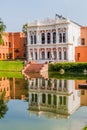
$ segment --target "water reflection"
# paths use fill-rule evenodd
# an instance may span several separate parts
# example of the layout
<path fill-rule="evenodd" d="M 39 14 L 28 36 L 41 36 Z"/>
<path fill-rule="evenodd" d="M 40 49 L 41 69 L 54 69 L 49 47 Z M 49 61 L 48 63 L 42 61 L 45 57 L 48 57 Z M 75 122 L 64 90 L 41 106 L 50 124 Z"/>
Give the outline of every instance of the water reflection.
<path fill-rule="evenodd" d="M 37 115 L 42 115 L 44 114 L 49 117 L 49 112 L 55 113 L 54 114 L 51 114 L 57 118 L 62 117 L 70 118 L 69 117 L 70 115 L 77 110 L 80 106 L 80 91 L 79 89 L 75 89 L 75 80 L 67 80 L 51 79 L 35 78 L 28 80 L 29 84 L 29 109 L 30 111 L 35 113 L 35 111 Z"/>
<path fill-rule="evenodd" d="M 26 99 L 28 95 L 27 90 L 28 92 L 27 85 L 27 81 L 26 81 L 23 79 L 19 79 L 13 78 L 9 79 L 5 77 L 1 77 L 3 78 L 0 78 L 0 118 L 3 118 L 5 115 L 8 109 L 7 107 L 7 103 L 8 103 L 10 99 L 21 99 L 26 100 Z"/>
<path fill-rule="evenodd" d="M 0 101 L 0 118 L 3 120 L 0 120 L 0 128 L 4 130 L 10 130 L 8 129 L 18 130 L 22 130 L 26 129 L 27 130 L 29 129 L 34 130 L 34 129 L 38 130 L 42 129 L 43 130 L 49 130 L 47 129 L 54 130 L 59 130 L 57 129 L 64 130 L 71 130 L 73 129 L 78 130 L 76 129 L 81 130 L 85 125 L 86 127 L 87 111 L 87 107 L 83 107 L 87 105 L 87 90 L 84 86 L 86 87 L 87 83 L 86 80 L 69 80 L 49 78 L 47 76 L 45 79 L 40 76 L 37 75 L 36 78 L 33 75 L 28 77 L 28 79 L 20 78 L 3 78 L 5 77 L 0 78 L 0 95 L 2 95 L 0 99 L 4 99 Z M 48 118 L 52 118 L 49 121 Z M 40 118 L 36 117 L 39 116 Z M 27 102 L 24 101 L 26 100 Z M 3 119 L 1 118 L 4 117 Z"/>

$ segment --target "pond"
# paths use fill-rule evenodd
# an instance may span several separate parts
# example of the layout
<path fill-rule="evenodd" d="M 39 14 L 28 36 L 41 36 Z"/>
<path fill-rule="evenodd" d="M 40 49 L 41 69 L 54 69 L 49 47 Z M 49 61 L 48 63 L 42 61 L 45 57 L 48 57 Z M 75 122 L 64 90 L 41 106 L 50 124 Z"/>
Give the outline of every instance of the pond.
<path fill-rule="evenodd" d="M 43 77 L 39 75 L 33 75 L 35 76 L 30 75 L 32 76 L 27 76 L 27 78 L 23 77 L 18 78 L 14 77 L 9 78 L 5 77 L 1 77 L 0 80 L 0 130 L 74 130 L 82 130 L 87 124 L 87 80 L 85 79 L 68 79 L 48 78 L 46 75 L 43 79 Z"/>

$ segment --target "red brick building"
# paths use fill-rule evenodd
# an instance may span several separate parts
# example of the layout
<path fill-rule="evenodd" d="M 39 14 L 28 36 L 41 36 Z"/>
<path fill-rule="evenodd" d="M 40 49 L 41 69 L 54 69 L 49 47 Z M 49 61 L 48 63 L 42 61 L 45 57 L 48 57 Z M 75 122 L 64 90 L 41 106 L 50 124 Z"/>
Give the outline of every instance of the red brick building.
<path fill-rule="evenodd" d="M 87 62 L 87 26 L 83 26 L 85 27 L 81 27 L 81 34 L 80 41 L 81 45 L 75 48 L 75 61 L 78 62 Z"/>
<path fill-rule="evenodd" d="M 25 34 L 21 32 L 16 32 L 18 33 L 8 33 L 8 37 L 9 47 L 9 58 L 12 59 L 25 59 L 26 57 L 26 38 Z"/>
<path fill-rule="evenodd" d="M 0 60 L 13 59 L 25 59 L 26 57 L 26 37 L 24 33 L 20 32 L 16 32 L 14 33 L 4 33 L 2 36 L 4 43 L 5 44 L 0 44 Z"/>

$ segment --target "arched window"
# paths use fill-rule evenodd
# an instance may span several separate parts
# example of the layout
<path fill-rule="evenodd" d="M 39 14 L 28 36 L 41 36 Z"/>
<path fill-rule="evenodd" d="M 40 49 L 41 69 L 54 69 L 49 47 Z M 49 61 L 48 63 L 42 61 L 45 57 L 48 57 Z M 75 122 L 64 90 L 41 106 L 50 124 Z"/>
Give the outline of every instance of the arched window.
<path fill-rule="evenodd" d="M 42 103 L 45 103 L 46 99 L 46 95 L 44 94 L 42 94 Z"/>
<path fill-rule="evenodd" d="M 62 35 L 63 34 L 59 33 L 59 43 L 63 42 L 62 41 Z"/>
<path fill-rule="evenodd" d="M 57 104 L 57 100 L 56 95 L 53 95 L 53 104 L 56 105 Z"/>
<path fill-rule="evenodd" d="M 33 44 L 33 36 L 30 37 L 31 44 Z"/>
<path fill-rule="evenodd" d="M 66 33 L 63 33 L 63 41 L 65 44 L 66 40 Z"/>
<path fill-rule="evenodd" d="M 64 53 L 64 60 L 67 60 L 67 54 L 65 50 Z"/>
<path fill-rule="evenodd" d="M 48 103 L 50 106 L 51 102 L 51 94 L 48 94 Z"/>
<path fill-rule="evenodd" d="M 35 45 L 37 41 L 36 37 L 36 33 L 34 36 L 34 43 Z"/>
<path fill-rule="evenodd" d="M 45 52 L 43 50 L 42 55 L 42 60 L 46 59 L 45 58 Z"/>
<path fill-rule="evenodd" d="M 51 59 L 51 52 L 47 52 L 47 58 L 50 59 Z"/>
<path fill-rule="evenodd" d="M 62 55 L 60 50 L 59 55 L 59 60 L 63 59 L 62 58 Z"/>
<path fill-rule="evenodd" d="M 32 94 L 32 101 L 34 101 L 34 94 Z"/>
<path fill-rule="evenodd" d="M 56 43 L 56 32 L 53 32 L 53 43 Z"/>
<path fill-rule="evenodd" d="M 42 44 L 45 44 L 45 33 L 42 33 L 41 36 L 41 40 Z"/>
<path fill-rule="evenodd" d="M 33 59 L 33 52 L 31 52 L 31 59 Z"/>
<path fill-rule="evenodd" d="M 47 33 L 47 43 L 50 44 L 51 42 L 51 34 L 49 33 Z"/>
<path fill-rule="evenodd" d="M 35 94 L 35 102 L 37 102 L 37 94 Z"/>
<path fill-rule="evenodd" d="M 55 50 L 54 52 L 54 59 L 58 58 L 57 57 L 57 54 Z"/>
<path fill-rule="evenodd" d="M 37 52 L 35 52 L 35 58 L 37 61 Z"/>

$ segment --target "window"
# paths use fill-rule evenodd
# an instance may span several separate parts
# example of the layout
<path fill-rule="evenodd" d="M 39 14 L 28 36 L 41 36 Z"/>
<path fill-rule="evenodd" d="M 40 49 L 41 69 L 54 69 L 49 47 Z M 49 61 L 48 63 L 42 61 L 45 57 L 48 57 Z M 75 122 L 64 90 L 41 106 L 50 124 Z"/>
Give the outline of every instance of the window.
<path fill-rule="evenodd" d="M 56 43 L 56 32 L 54 32 L 53 35 L 53 43 Z"/>
<path fill-rule="evenodd" d="M 57 57 L 57 54 L 55 50 L 54 52 L 54 59 L 58 58 Z"/>
<path fill-rule="evenodd" d="M 67 54 L 65 50 L 64 53 L 64 60 L 67 60 Z"/>
<path fill-rule="evenodd" d="M 50 59 L 51 59 L 51 52 L 47 52 L 47 58 Z"/>
<path fill-rule="evenodd" d="M 63 33 L 63 41 L 65 44 L 66 40 L 66 33 Z"/>
<path fill-rule="evenodd" d="M 33 44 L 33 36 L 31 36 L 31 44 Z"/>
<path fill-rule="evenodd" d="M 34 35 L 34 43 L 35 45 L 37 41 L 36 40 L 36 35 Z"/>
<path fill-rule="evenodd" d="M 41 37 L 42 44 L 45 44 L 45 34 L 43 33 L 42 32 Z"/>
<path fill-rule="evenodd" d="M 77 59 L 78 61 L 80 57 L 80 53 L 77 53 Z"/>
<path fill-rule="evenodd" d="M 63 42 L 62 41 L 62 35 L 63 34 L 59 33 L 59 43 Z"/>
<path fill-rule="evenodd" d="M 9 42 L 9 47 L 11 47 L 11 42 Z"/>
<path fill-rule="evenodd" d="M 43 50 L 42 55 L 42 60 L 46 59 L 45 58 L 45 52 Z"/>
<path fill-rule="evenodd" d="M 37 61 L 37 52 L 35 52 L 35 58 Z"/>
<path fill-rule="evenodd" d="M 49 33 L 47 33 L 47 43 L 50 44 L 51 42 L 51 34 Z"/>
<path fill-rule="evenodd" d="M 81 40 L 81 44 L 84 45 L 85 45 L 85 39 L 83 37 Z"/>
<path fill-rule="evenodd" d="M 62 59 L 61 52 L 60 50 L 59 55 L 59 60 L 61 60 Z"/>

